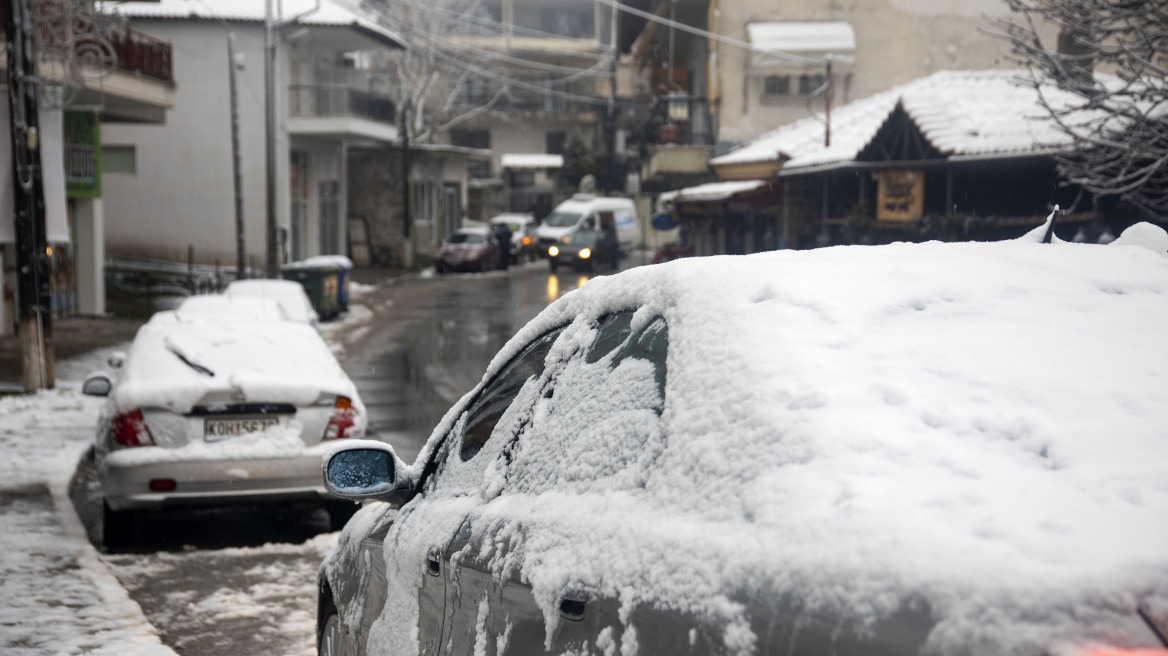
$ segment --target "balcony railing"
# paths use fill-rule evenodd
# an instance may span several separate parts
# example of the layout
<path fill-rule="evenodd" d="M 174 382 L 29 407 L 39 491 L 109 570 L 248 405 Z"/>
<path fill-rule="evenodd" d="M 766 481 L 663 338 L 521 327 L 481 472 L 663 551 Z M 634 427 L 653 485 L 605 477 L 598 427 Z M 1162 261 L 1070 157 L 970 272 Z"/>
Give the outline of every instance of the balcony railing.
<path fill-rule="evenodd" d="M 172 51 L 169 43 L 134 30 L 126 24 L 112 31 L 108 38 L 117 57 L 117 66 L 119 70 L 166 82 L 173 82 Z"/>
<path fill-rule="evenodd" d="M 108 67 L 123 72 L 169 83 L 173 82 L 172 49 L 169 43 L 132 29 L 128 20 L 116 15 L 88 12 L 83 5 L 65 0 L 39 0 L 33 5 L 36 24 L 37 45 L 43 56 L 66 62 L 73 61 Z"/>
<path fill-rule="evenodd" d="M 707 98 L 678 95 L 670 95 L 657 97 L 652 114 L 652 123 L 656 128 L 655 138 L 657 143 L 673 143 L 691 145 L 712 145 L 714 140 Z"/>
<path fill-rule="evenodd" d="M 289 90 L 289 111 L 291 116 L 308 117 L 320 117 L 343 116 L 361 118 L 380 123 L 394 124 L 396 114 L 393 102 L 386 98 L 341 85 L 290 85 Z"/>

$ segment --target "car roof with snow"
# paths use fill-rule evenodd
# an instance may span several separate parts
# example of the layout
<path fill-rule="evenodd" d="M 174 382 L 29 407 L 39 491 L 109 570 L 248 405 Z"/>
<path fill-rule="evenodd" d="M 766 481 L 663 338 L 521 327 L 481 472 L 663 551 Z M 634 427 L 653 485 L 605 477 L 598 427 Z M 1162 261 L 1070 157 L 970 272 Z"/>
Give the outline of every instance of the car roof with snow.
<path fill-rule="evenodd" d="M 490 219 L 490 224 L 511 223 L 516 223 L 525 224 L 534 222 L 534 216 L 529 213 L 503 213 L 495 216 Z"/>
<path fill-rule="evenodd" d="M 161 312 L 140 328 L 131 345 L 113 396 L 119 408 L 163 407 L 176 411 L 187 410 L 213 391 L 241 394 L 249 401 L 311 404 L 326 396 L 342 395 L 358 400 L 357 390 L 317 331 L 306 324 L 281 320 L 221 321 L 217 315 L 201 314 L 185 316 L 180 312 Z"/>
<path fill-rule="evenodd" d="M 285 321 L 290 319 L 284 308 L 276 299 L 257 296 L 241 296 L 222 294 L 204 294 L 187 297 L 173 312 L 179 319 L 192 319 L 200 317 L 225 321 L 245 321 L 249 320 L 268 321 Z"/>
<path fill-rule="evenodd" d="M 273 279 L 246 279 L 230 282 L 224 292 L 229 298 L 246 297 L 259 297 L 270 298 L 277 301 L 289 320 L 305 323 L 314 323 L 319 317 L 313 308 L 304 288 L 299 282 Z"/>
<path fill-rule="evenodd" d="M 1108 246 L 1040 242 L 1038 231 L 1013 242 L 893 244 L 686 259 L 594 279 L 558 300 L 519 332 L 493 360 L 484 382 L 536 337 L 567 324 L 547 356 L 546 376 L 559 376 L 554 396 L 533 397 L 534 414 L 502 419 L 494 434 L 518 435 L 505 454 L 498 442 L 473 457 L 490 462 L 482 476 L 482 518 L 502 545 L 513 526 L 503 510 L 519 504 L 541 534 L 497 566 L 519 568 L 551 623 L 564 585 L 572 583 L 634 603 L 657 603 L 710 618 L 749 639 L 740 591 L 770 591 L 802 609 L 835 608 L 862 625 L 878 622 L 910 600 L 933 615 L 928 647 L 946 653 L 1046 653 L 1061 641 L 1088 639 L 1119 626 L 1149 635 L 1132 610 L 1141 601 L 1165 603 L 1168 582 L 1168 377 L 1168 234 L 1142 223 Z M 652 367 L 572 360 L 596 335 L 598 320 L 621 309 L 635 309 L 633 333 L 661 316 L 668 327 L 664 406 L 652 411 Z M 439 424 L 411 470 L 415 478 L 474 397 L 469 393 Z M 618 392 L 625 411 L 597 399 Z"/>

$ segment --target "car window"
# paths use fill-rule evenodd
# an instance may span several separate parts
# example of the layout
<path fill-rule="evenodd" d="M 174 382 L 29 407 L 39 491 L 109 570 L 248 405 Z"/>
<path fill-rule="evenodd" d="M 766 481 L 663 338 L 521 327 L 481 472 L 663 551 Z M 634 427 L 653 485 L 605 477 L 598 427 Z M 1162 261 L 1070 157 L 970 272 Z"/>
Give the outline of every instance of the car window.
<path fill-rule="evenodd" d="M 636 336 L 628 340 L 621 345 L 610 366 L 614 370 L 624 361 L 630 358 L 642 359 L 648 362 L 654 367 L 654 377 L 660 396 L 664 399 L 666 379 L 666 358 L 668 347 L 668 328 L 663 318 L 657 317 L 637 332 Z"/>
<path fill-rule="evenodd" d="M 552 227 L 568 227 L 576 225 L 582 216 L 578 213 L 564 212 L 554 212 L 545 219 L 545 225 Z"/>
<path fill-rule="evenodd" d="M 595 363 L 621 345 L 631 333 L 631 324 L 635 311 L 630 310 L 611 314 L 602 317 L 598 323 L 598 333 L 596 338 L 585 353 L 585 361 L 590 364 Z"/>
<path fill-rule="evenodd" d="M 474 457 L 491 437 L 497 423 L 521 389 L 533 377 L 537 379 L 543 372 L 546 356 L 564 328 L 560 327 L 545 334 L 531 343 L 490 382 L 471 405 L 461 436 L 460 457 L 464 462 Z"/>
<path fill-rule="evenodd" d="M 584 492 L 593 489 L 636 489 L 650 478 L 667 441 L 663 423 L 668 342 L 668 325 L 663 317 L 637 317 L 635 311 L 621 311 L 603 317 L 596 322 L 594 336 L 584 349 L 556 364 L 554 375 L 545 377 L 532 420 L 508 447 L 504 483 L 499 488 L 505 493 L 538 493 L 549 490 Z M 573 333 L 564 340 L 578 338 Z"/>

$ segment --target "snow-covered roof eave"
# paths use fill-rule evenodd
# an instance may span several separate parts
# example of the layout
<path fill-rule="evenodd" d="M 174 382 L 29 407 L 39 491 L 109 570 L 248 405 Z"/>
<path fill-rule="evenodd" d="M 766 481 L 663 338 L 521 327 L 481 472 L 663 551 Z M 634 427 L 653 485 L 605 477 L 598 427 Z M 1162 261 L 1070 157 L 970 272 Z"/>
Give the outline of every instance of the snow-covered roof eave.
<path fill-rule="evenodd" d="M 564 159 L 562 155 L 530 153 L 508 153 L 501 156 L 500 165 L 503 169 L 526 170 L 549 169 L 558 169 L 564 167 Z"/>
<path fill-rule="evenodd" d="M 678 190 L 668 199 L 675 203 L 696 202 L 718 202 L 732 199 L 742 194 L 760 190 L 770 184 L 767 180 L 752 180 L 750 181 L 733 181 L 709 183 Z"/>

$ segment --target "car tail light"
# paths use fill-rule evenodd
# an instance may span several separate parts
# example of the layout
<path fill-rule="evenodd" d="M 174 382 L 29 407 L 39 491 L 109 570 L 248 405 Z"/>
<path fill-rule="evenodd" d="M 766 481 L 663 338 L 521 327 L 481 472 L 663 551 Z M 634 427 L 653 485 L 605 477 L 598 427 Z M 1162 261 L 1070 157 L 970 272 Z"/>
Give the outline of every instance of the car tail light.
<path fill-rule="evenodd" d="M 526 246 L 531 244 L 532 243 L 532 239 L 528 236 L 524 236 L 522 239 L 522 244 Z"/>
<path fill-rule="evenodd" d="M 136 410 L 121 414 L 113 418 L 111 425 L 111 430 L 115 443 L 124 446 L 154 446 L 154 441 L 140 410 Z"/>
<path fill-rule="evenodd" d="M 335 401 L 333 414 L 324 433 L 323 439 L 327 440 L 351 437 L 356 424 L 357 410 L 352 407 L 352 402 L 348 397 L 338 396 Z"/>

